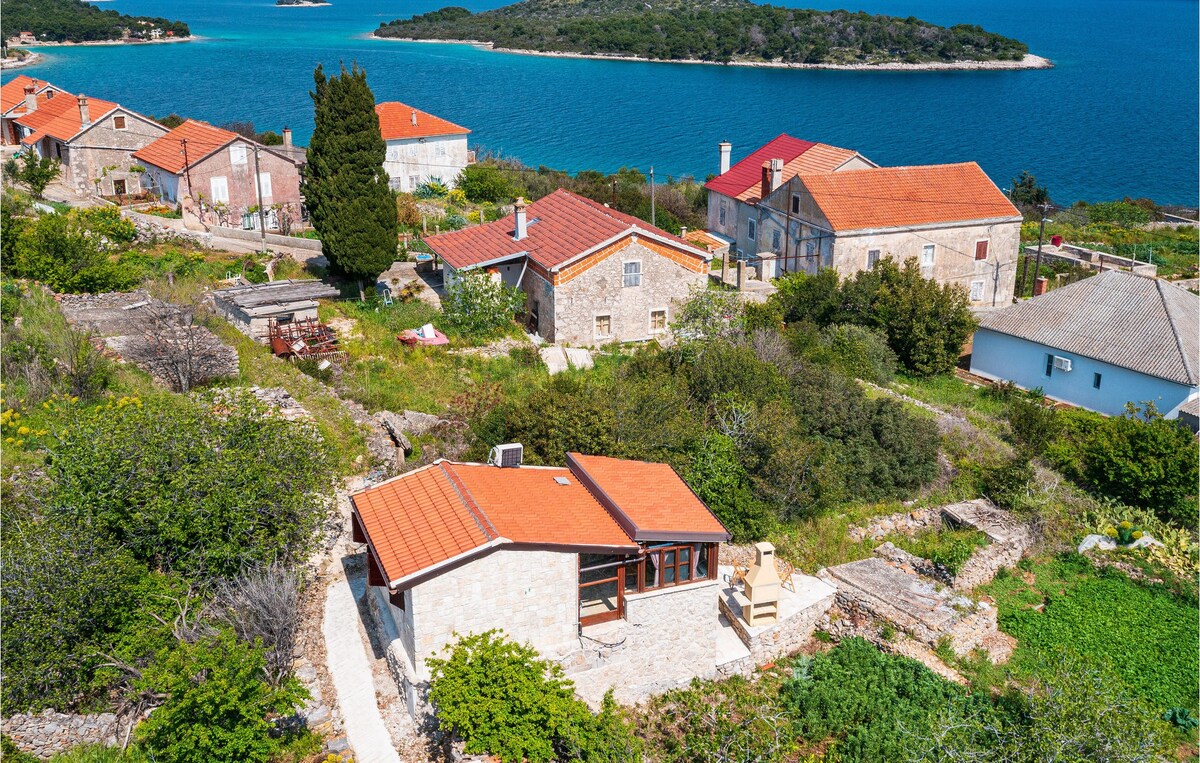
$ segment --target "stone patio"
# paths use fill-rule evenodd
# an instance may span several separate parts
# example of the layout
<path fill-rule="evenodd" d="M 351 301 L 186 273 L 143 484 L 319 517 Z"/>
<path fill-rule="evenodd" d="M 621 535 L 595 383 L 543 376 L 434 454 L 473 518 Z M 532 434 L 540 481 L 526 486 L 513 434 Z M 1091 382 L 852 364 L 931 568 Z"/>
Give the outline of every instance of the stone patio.
<path fill-rule="evenodd" d="M 760 665 L 798 651 L 811 636 L 817 624 L 834 603 L 836 588 L 822 579 L 796 572 L 791 578 L 792 591 L 785 587 L 780 588 L 779 615 L 777 623 L 757 626 L 749 625 L 742 616 L 740 606 L 735 599 L 736 588 L 729 582 L 734 568 L 721 566 L 718 571 L 721 582 L 719 606 L 722 616 L 748 652 L 753 665 Z"/>

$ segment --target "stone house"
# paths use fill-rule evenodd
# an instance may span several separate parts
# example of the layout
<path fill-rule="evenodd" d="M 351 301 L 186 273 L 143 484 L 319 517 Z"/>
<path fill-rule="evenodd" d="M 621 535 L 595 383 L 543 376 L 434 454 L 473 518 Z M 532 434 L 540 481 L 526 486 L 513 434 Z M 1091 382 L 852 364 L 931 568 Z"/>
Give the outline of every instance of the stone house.
<path fill-rule="evenodd" d="M 29 101 L 23 114 L 14 118 L 22 146 L 42 158 L 51 157 L 63 163 L 60 181 L 82 195 L 93 193 L 112 195 L 136 194 L 144 190 L 142 173 L 134 170 L 138 163 L 132 154 L 167 133 L 167 129 L 149 118 L 114 103 L 81 95 L 75 96 L 62 92 L 47 91 L 44 104 L 38 95 Z"/>
<path fill-rule="evenodd" d="M 0 145 L 17 145 L 20 141 L 20 134 L 15 119 L 35 110 L 56 96 L 69 95 L 66 91 L 43 80 L 39 80 L 22 74 L 15 77 L 0 87 Z"/>
<path fill-rule="evenodd" d="M 873 267 L 881 259 L 917 259 L 925 276 L 944 284 L 958 284 L 968 291 L 971 305 L 983 307 L 1002 306 L 1012 302 L 1022 217 L 1003 192 L 987 177 L 976 162 L 954 164 L 880 168 L 797 175 L 780 184 L 767 177 L 773 169 L 765 166 L 763 185 L 774 187 L 760 203 L 759 247 L 764 279 L 789 271 L 815 272 L 818 268 L 833 268 L 844 277 Z"/>
<path fill-rule="evenodd" d="M 768 193 L 796 175 L 877 167 L 875 163 L 852 150 L 795 138 L 786 134 L 781 134 L 737 163 L 730 166 L 732 147 L 727 141 L 719 144 L 719 174 L 705 184 L 708 194 L 708 231 L 727 243 L 732 256 L 739 259 L 751 258 L 759 252 L 761 216 L 758 204 Z M 777 167 L 769 182 L 764 181 L 763 165 Z"/>
<path fill-rule="evenodd" d="M 425 242 L 445 263 L 445 282 L 449 287 L 462 272 L 483 267 L 506 283 L 520 288 L 527 296 L 528 326 L 548 341 L 590 346 L 613 341 L 642 341 L 666 334 L 678 304 L 687 299 L 691 289 L 705 286 L 711 256 L 685 240 L 597 202 L 560 189 L 529 205 L 519 199 L 512 214 L 494 222 L 430 237 Z"/>
<path fill-rule="evenodd" d="M 570 453 L 565 467 L 524 466 L 501 455 L 493 460 L 513 466 L 438 461 L 351 495 L 354 541 L 366 544 L 369 585 L 367 599 L 388 644 L 388 660 L 401 685 L 411 712 L 417 712 L 430 675 L 427 660 L 462 636 L 497 629 L 564 665 L 590 699 L 597 699 L 612 685 L 625 700 L 687 684 L 694 676 L 713 676 L 718 659 L 718 546 L 730 538 L 723 526 L 668 465 Z M 594 652 L 604 644 L 624 647 L 599 662 Z"/>
<path fill-rule="evenodd" d="M 467 136 L 471 130 L 399 102 L 385 102 L 376 105 L 382 136 L 386 144 L 384 168 L 388 175 L 390 186 L 393 190 L 412 193 L 423 182 L 436 179 L 453 189 L 459 174 L 473 159 L 473 153 L 467 149 Z"/>
<path fill-rule="evenodd" d="M 167 201 L 179 203 L 186 208 L 193 206 L 204 224 L 258 229 L 260 200 L 267 230 L 279 229 L 281 215 L 287 215 L 293 223 L 301 220 L 300 163 L 286 147 L 265 146 L 236 133 L 194 120 L 188 120 L 133 155 L 145 165 L 149 187 Z"/>
<path fill-rule="evenodd" d="M 1165 281 L 1120 271 L 1108 271 L 983 316 L 973 342 L 970 371 L 983 377 L 1013 383 L 1025 389 L 1040 388 L 1048 397 L 1109 415 L 1122 415 L 1127 403 L 1153 402 L 1160 412 L 1171 419 L 1195 406 L 1200 393 L 1200 297 Z"/>

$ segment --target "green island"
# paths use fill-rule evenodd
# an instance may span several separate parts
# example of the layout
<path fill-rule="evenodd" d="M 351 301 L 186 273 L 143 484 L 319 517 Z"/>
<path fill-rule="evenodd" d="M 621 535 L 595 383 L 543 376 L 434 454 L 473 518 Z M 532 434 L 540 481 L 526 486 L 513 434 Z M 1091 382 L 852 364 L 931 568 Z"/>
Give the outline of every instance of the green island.
<path fill-rule="evenodd" d="M 891 65 L 940 67 L 956 65 L 985 67 L 1046 66 L 1049 62 L 1029 54 L 1026 44 L 970 25 L 938 26 L 911 17 L 903 18 L 844 11 L 824 11 L 761 5 L 745 0 L 668 0 L 651 4 L 637 0 L 528 0 L 478 14 L 456 6 L 382 24 L 374 33 L 376 37 L 415 40 L 468 41 L 493 44 L 494 48 L 550 54 L 640 58 L 649 60 L 796 66 L 868 66 Z"/>
<path fill-rule="evenodd" d="M 166 37 L 181 38 L 192 36 L 187 23 L 157 17 L 125 15 L 113 10 L 102 10 L 82 0 L 3 0 L 0 7 L 4 19 L 5 37 L 13 37 L 19 32 L 31 32 L 39 42 L 71 43 L 131 40 L 141 41 L 153 39 L 152 30 L 159 29 Z"/>

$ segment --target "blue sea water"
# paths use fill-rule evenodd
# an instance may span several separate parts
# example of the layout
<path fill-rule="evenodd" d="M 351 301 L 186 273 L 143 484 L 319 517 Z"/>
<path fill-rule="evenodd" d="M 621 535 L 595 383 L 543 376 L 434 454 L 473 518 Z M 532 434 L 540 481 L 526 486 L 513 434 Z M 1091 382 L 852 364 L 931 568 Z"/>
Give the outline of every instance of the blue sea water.
<path fill-rule="evenodd" d="M 78 92 L 117 101 L 135 110 L 160 115 L 174 112 L 210 121 L 252 120 L 261 130 L 292 126 L 298 143 L 305 143 L 312 129 L 311 76 L 317 62 L 331 68 L 356 62 L 365 67 L 378 100 L 401 100 L 473 128 L 473 143 L 532 164 L 571 170 L 654 166 L 659 176 L 715 172 L 719 140 L 732 141 L 735 160 L 781 132 L 856 149 L 883 165 L 977 160 L 1002 188 L 1021 170 L 1031 170 L 1059 201 L 1149 196 L 1162 203 L 1196 204 L 1200 186 L 1200 56 L 1197 0 L 784 0 L 788 4 L 916 17 L 939 24 L 972 23 L 1028 42 L 1031 51 L 1057 62 L 1052 70 L 977 72 L 861 72 L 790 70 L 549 58 L 497 53 L 463 45 L 405 43 L 365 38 L 379 23 L 455 3 L 479 10 L 504 4 L 505 0 L 333 0 L 329 7 L 279 8 L 267 0 L 116 0 L 102 7 L 185 20 L 202 40 L 170 45 L 46 48 L 47 61 L 26 71 Z"/>

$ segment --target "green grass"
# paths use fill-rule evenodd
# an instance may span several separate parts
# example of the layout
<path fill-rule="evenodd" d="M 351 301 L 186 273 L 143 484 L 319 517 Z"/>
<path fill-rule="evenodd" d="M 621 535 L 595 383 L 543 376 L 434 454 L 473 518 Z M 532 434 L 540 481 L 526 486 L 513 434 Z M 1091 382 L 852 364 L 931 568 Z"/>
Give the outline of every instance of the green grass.
<path fill-rule="evenodd" d="M 977 549 L 987 544 L 987 536 L 981 532 L 965 528 L 961 529 L 927 530 L 918 533 L 915 537 L 902 534 L 895 534 L 888 537 L 896 546 L 922 558 L 927 559 L 945 568 L 952 574 L 957 574 L 963 565 Z"/>
<path fill-rule="evenodd" d="M 984 388 L 978 388 L 961 380 L 952 374 L 930 377 L 920 377 L 898 374 L 897 379 L 891 386 L 898 392 L 951 412 L 956 409 L 990 418 L 1002 418 L 1006 409 L 1006 402 L 987 394 Z M 974 417 L 968 416 L 975 423 Z"/>
<path fill-rule="evenodd" d="M 998 603 L 1000 628 L 1019 640 L 1011 665 L 1020 675 L 1048 675 L 1067 649 L 1109 664 L 1135 694 L 1160 708 L 1183 707 L 1196 711 L 1200 669 L 1198 654 L 1197 608 L 1180 600 L 1161 587 L 1142 586 L 1115 571 L 1097 571 L 1085 558 L 1072 554 L 1025 565 L 1034 579 L 1031 584 L 1020 571 L 1000 577 L 984 589 Z M 1043 612 L 1034 608 L 1044 605 Z"/>

